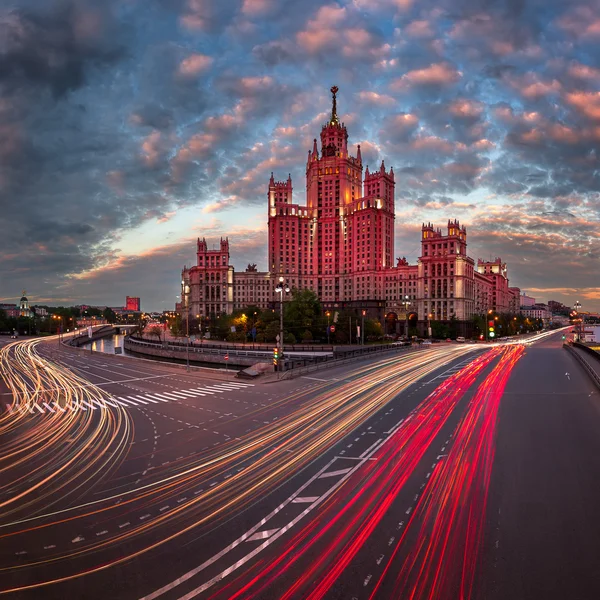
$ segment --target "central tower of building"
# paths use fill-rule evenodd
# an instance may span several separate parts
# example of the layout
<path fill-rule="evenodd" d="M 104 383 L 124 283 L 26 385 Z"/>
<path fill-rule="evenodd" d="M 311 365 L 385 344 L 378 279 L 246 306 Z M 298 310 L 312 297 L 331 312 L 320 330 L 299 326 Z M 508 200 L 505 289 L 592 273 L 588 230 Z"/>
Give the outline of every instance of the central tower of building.
<path fill-rule="evenodd" d="M 383 162 L 378 170 L 370 173 L 367 166 L 363 179 L 363 167 L 360 146 L 357 147 L 355 157 L 348 152 L 348 134 L 344 123 L 340 122 L 337 112 L 337 86 L 332 86 L 332 113 L 320 132 L 320 153 L 316 137 L 308 154 L 306 169 L 306 205 L 294 204 L 292 200 L 292 182 L 290 177 L 284 182 L 276 182 L 272 175 L 269 186 L 269 266 L 272 274 L 285 276 L 291 285 L 311 289 L 326 303 L 383 298 L 384 279 L 381 272 L 392 267 L 394 254 L 395 184 L 393 170 L 387 172 Z"/>

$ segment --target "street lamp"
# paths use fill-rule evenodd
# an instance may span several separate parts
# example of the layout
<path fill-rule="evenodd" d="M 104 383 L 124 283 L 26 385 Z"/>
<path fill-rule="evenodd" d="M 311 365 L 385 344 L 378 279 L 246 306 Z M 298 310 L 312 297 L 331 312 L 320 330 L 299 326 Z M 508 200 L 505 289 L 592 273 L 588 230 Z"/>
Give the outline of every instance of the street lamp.
<path fill-rule="evenodd" d="M 326 311 L 327 321 L 327 343 L 329 346 L 330 340 L 330 311 Z"/>
<path fill-rule="evenodd" d="M 409 307 L 411 303 L 408 295 L 406 295 L 405 294 L 403 303 L 405 308 L 406 325 L 405 332 L 406 337 L 408 340 L 409 334 L 408 336 L 409 324 Z"/>
<path fill-rule="evenodd" d="M 366 310 L 363 309 L 362 311 L 362 315 L 361 334 L 361 345 L 364 345 L 364 321 L 366 314 Z"/>
<path fill-rule="evenodd" d="M 428 317 L 428 337 L 430 338 L 432 337 L 431 320 L 433 318 L 433 314 L 429 312 Z"/>
<path fill-rule="evenodd" d="M 58 320 L 59 322 L 57 325 L 57 329 L 58 343 L 60 347 L 61 336 L 62 330 L 62 316 L 60 315 L 52 315 L 52 318 Z"/>
<path fill-rule="evenodd" d="M 189 285 L 185 284 L 185 280 L 182 280 L 182 298 L 184 301 L 184 305 L 186 316 L 186 369 L 188 372 L 190 367 L 189 360 L 189 308 L 188 310 L 189 292 L 190 290 Z"/>
<path fill-rule="evenodd" d="M 574 310 L 578 318 L 578 339 L 577 341 L 581 343 L 582 339 L 582 337 L 583 315 L 579 313 L 582 307 L 582 306 L 579 301 L 576 301 L 574 306 Z"/>
<path fill-rule="evenodd" d="M 251 334 L 253 339 L 253 346 L 252 348 L 254 351 L 255 347 L 256 331 L 255 327 L 256 319 L 257 312 L 255 310 L 253 313 L 253 318 Z"/>
<path fill-rule="evenodd" d="M 283 370 L 283 293 L 289 293 L 290 289 L 283 276 L 279 276 L 279 282 L 275 289 L 275 292 L 280 294 L 280 328 L 278 344 L 279 352 L 279 359 L 281 362 L 280 370 Z"/>

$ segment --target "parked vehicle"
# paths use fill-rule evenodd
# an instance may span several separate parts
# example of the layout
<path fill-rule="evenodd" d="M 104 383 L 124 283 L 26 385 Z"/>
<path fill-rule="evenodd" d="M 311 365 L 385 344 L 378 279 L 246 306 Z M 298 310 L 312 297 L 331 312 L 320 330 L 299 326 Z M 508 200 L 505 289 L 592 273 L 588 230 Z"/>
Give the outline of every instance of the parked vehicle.
<path fill-rule="evenodd" d="M 456 338 L 456 342 L 460 343 L 464 343 L 465 342 L 465 338 L 463 336 L 459 336 Z"/>

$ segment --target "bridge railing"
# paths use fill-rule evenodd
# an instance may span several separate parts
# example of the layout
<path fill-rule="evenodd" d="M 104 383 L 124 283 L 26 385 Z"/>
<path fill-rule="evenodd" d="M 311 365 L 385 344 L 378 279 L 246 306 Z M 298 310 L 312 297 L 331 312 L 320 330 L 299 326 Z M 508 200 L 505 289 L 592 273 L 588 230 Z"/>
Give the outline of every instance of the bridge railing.
<path fill-rule="evenodd" d="M 597 355 L 598 353 L 580 344 L 563 344 L 563 348 L 566 348 L 576 359 L 583 367 L 584 369 L 589 375 L 598 388 L 600 388 L 600 375 L 598 371 L 586 360 L 576 348 L 583 350 L 586 350 Z"/>

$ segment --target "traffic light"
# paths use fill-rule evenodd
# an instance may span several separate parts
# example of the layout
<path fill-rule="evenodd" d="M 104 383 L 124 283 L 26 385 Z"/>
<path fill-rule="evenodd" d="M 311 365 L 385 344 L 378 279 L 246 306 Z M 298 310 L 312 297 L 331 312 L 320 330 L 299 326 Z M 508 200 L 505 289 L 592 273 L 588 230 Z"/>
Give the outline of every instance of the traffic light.
<path fill-rule="evenodd" d="M 565 336 L 563 333 L 562 338 L 563 341 L 566 340 L 566 334 Z"/>
<path fill-rule="evenodd" d="M 274 348 L 273 351 L 273 363 L 274 367 L 277 367 L 279 358 L 279 350 L 278 348 Z"/>
<path fill-rule="evenodd" d="M 494 338 L 495 336 L 495 321 L 493 320 L 489 320 L 488 323 L 488 332 L 489 338 Z"/>

